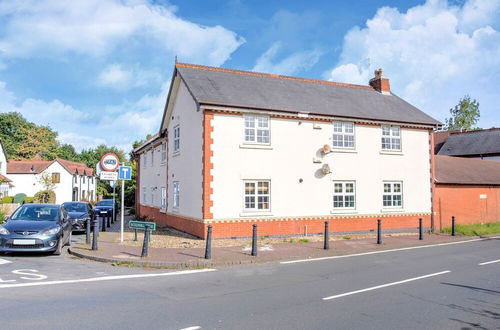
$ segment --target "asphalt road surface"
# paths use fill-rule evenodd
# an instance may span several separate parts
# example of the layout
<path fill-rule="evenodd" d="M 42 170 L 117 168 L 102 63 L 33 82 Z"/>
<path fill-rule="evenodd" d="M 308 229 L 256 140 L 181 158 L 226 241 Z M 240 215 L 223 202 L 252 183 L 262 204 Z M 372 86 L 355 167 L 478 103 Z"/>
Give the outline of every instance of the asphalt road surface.
<path fill-rule="evenodd" d="M 0 257 L 0 329 L 347 329 L 500 329 L 500 238 L 469 242 L 347 257 L 218 269 L 200 269 L 191 271 L 145 270 L 138 268 L 116 267 L 106 264 L 75 259 L 68 255 L 56 256 L 9 255 Z"/>

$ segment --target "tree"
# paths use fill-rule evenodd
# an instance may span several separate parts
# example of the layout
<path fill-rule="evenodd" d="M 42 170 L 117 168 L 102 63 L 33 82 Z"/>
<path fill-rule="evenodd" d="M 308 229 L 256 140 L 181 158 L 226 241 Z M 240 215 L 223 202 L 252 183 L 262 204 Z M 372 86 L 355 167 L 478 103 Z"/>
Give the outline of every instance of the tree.
<path fill-rule="evenodd" d="M 78 154 L 75 150 L 74 147 L 70 144 L 64 144 L 59 147 L 59 148 L 57 152 L 57 157 L 67 160 L 74 161 L 78 161 Z"/>
<path fill-rule="evenodd" d="M 42 186 L 44 190 L 52 190 L 56 187 L 56 183 L 53 181 L 52 174 L 47 172 L 43 172 L 37 179 L 37 182 Z"/>
<path fill-rule="evenodd" d="M 465 95 L 454 108 L 450 109 L 451 118 L 446 118 L 446 123 L 445 130 L 470 130 L 474 128 L 473 126 L 478 122 L 480 115 L 479 107 L 479 103 L 475 99 L 471 99 L 469 95 Z"/>

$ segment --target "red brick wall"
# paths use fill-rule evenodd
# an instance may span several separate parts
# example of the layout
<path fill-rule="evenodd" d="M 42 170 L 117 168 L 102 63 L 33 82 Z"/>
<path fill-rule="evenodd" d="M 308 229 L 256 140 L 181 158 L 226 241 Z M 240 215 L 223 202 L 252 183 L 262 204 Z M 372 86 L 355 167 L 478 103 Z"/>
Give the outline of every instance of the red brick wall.
<path fill-rule="evenodd" d="M 500 221 L 500 186 L 482 186 L 450 185 L 436 184 L 435 189 L 434 204 L 434 209 L 436 213 L 435 221 L 436 229 L 439 230 L 445 227 L 451 227 L 451 217 L 455 215 L 457 224 L 474 224 Z M 481 199 L 479 195 L 486 195 L 487 199 Z"/>

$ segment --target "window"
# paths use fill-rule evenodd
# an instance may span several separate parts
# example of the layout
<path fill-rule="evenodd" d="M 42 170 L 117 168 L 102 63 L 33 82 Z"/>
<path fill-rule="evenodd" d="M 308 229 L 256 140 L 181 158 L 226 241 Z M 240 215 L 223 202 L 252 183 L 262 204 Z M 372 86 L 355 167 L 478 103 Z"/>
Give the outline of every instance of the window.
<path fill-rule="evenodd" d="M 382 126 L 382 149 L 387 150 L 401 150 L 401 144 L 400 127 L 396 126 Z"/>
<path fill-rule="evenodd" d="M 254 181 L 244 180 L 244 211 L 270 211 L 270 181 Z"/>
<path fill-rule="evenodd" d="M 343 182 L 339 181 L 334 181 L 333 205 L 333 209 L 355 209 L 355 181 L 347 181 Z"/>
<path fill-rule="evenodd" d="M 402 182 L 384 182 L 383 187 L 384 187 L 383 196 L 383 208 L 402 208 Z"/>
<path fill-rule="evenodd" d="M 81 193 L 81 200 L 87 199 L 86 198 L 86 194 L 85 196 L 86 191 L 84 190 L 82 190 Z"/>
<path fill-rule="evenodd" d="M 174 142 L 173 148 L 173 152 L 175 153 L 180 151 L 180 127 L 178 124 L 175 128 L 174 126 L 174 137 L 173 144 Z"/>
<path fill-rule="evenodd" d="M 76 185 L 77 181 L 77 176 L 75 173 L 74 178 L 74 182 Z"/>
<path fill-rule="evenodd" d="M 151 167 L 155 166 L 154 165 L 154 149 L 152 149 L 151 152 L 151 157 L 150 155 L 151 159 Z"/>
<path fill-rule="evenodd" d="M 147 189 L 148 188 L 144 187 L 143 188 L 142 203 L 145 204 L 147 203 Z"/>
<path fill-rule="evenodd" d="M 92 189 L 89 193 L 89 198 L 90 200 L 94 200 L 94 192 Z"/>
<path fill-rule="evenodd" d="M 60 183 L 60 173 L 52 173 L 52 183 Z"/>
<path fill-rule="evenodd" d="M 144 168 L 147 164 L 147 153 L 146 151 L 143 155 L 142 153 L 143 164 Z"/>
<path fill-rule="evenodd" d="M 155 188 L 153 187 L 150 188 L 151 199 L 150 204 L 153 205 L 154 205 L 154 196 L 155 198 L 154 194 Z"/>
<path fill-rule="evenodd" d="M 167 207 L 166 202 L 167 202 L 166 195 L 166 187 L 162 187 L 161 190 L 161 209 L 166 210 L 166 205 Z"/>
<path fill-rule="evenodd" d="M 354 123 L 344 122 L 333 122 L 333 142 L 332 144 L 334 148 L 355 148 Z"/>
<path fill-rule="evenodd" d="M 244 141 L 247 143 L 266 144 L 270 144 L 270 128 L 269 117 L 265 116 L 246 115 L 244 116 L 245 126 L 245 136 Z"/>
<path fill-rule="evenodd" d="M 83 183 L 85 184 L 85 178 L 87 177 L 83 176 L 82 175 L 83 179 Z"/>
<path fill-rule="evenodd" d="M 167 147 L 166 143 L 162 143 L 161 146 L 161 163 L 164 163 L 166 161 L 167 157 Z"/>
<path fill-rule="evenodd" d="M 174 181 L 173 184 L 173 207 L 174 209 L 178 209 L 180 205 L 180 184 L 178 181 Z"/>

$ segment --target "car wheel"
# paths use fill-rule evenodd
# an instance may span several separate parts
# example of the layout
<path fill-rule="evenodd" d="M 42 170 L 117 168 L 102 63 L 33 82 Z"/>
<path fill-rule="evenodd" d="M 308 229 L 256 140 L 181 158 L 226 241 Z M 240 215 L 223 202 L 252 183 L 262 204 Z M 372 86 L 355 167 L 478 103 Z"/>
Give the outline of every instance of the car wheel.
<path fill-rule="evenodd" d="M 62 236 L 58 241 L 56 250 L 52 253 L 55 255 L 61 255 L 62 249 Z"/>
<path fill-rule="evenodd" d="M 72 232 L 70 231 L 68 240 L 66 244 L 66 246 L 71 246 Z"/>

